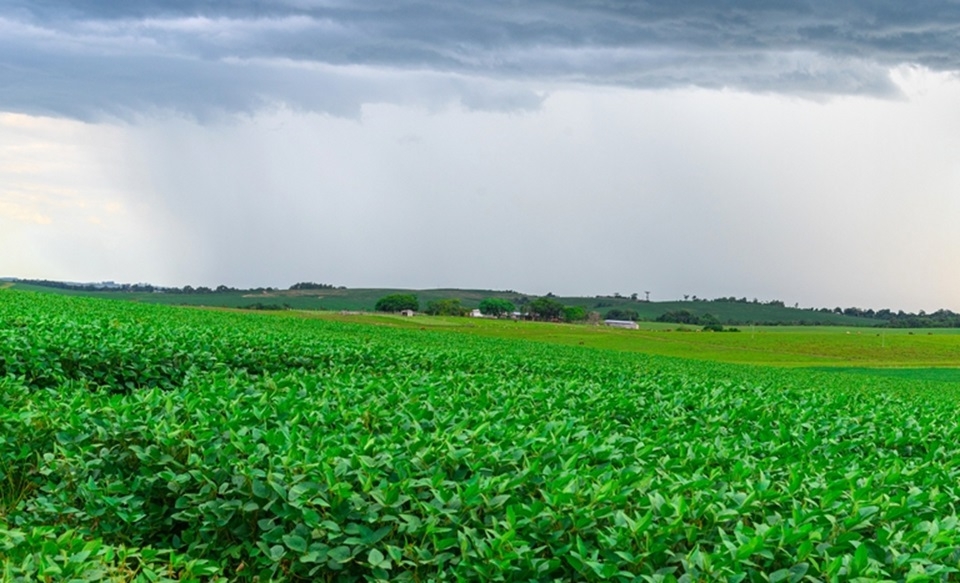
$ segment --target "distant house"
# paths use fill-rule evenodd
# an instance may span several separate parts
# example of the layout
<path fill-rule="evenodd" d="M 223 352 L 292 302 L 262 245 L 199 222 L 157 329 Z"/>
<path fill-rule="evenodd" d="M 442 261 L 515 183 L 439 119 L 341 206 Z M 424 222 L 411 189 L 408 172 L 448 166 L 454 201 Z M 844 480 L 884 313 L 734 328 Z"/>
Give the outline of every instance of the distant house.
<path fill-rule="evenodd" d="M 400 311 L 400 315 L 403 316 L 410 317 L 414 316 L 415 312 L 412 310 L 407 309 L 405 310 Z"/>
<path fill-rule="evenodd" d="M 618 320 L 608 319 L 603 321 L 606 326 L 619 328 L 630 329 L 639 329 L 638 323 L 633 321 L 627 320 Z"/>
<path fill-rule="evenodd" d="M 485 317 L 479 309 L 472 309 L 470 312 L 470 316 L 476 318 L 480 318 Z"/>

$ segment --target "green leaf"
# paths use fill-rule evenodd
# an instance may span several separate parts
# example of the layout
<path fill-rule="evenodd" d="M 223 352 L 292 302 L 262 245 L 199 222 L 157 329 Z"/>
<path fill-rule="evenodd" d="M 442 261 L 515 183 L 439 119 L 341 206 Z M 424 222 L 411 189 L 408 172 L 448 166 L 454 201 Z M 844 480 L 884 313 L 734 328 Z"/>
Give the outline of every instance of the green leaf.
<path fill-rule="evenodd" d="M 269 558 L 277 563 L 279 561 L 285 556 L 286 552 L 285 548 L 281 545 L 275 545 L 269 548 Z"/>
<path fill-rule="evenodd" d="M 403 553 L 402 549 L 392 545 L 387 545 L 387 551 L 391 559 L 395 562 L 400 562 L 403 557 Z"/>
<path fill-rule="evenodd" d="M 289 534 L 282 537 L 284 544 L 291 550 L 301 553 L 306 552 L 307 546 L 307 541 L 303 538 L 297 535 Z"/>
<path fill-rule="evenodd" d="M 388 570 L 391 568 L 391 564 L 390 559 L 385 557 L 378 549 L 371 549 L 368 555 L 368 561 L 373 567 Z"/>
<path fill-rule="evenodd" d="M 791 571 L 787 569 L 781 569 L 769 574 L 769 579 L 770 583 L 777 583 L 791 577 Z"/>
<path fill-rule="evenodd" d="M 268 488 L 266 484 L 259 480 L 254 480 L 252 484 L 252 491 L 253 495 L 259 498 L 263 499 L 267 499 L 271 497 L 272 493 L 270 488 Z"/>
<path fill-rule="evenodd" d="M 809 563 L 798 563 L 798 564 L 790 568 L 791 577 L 790 579 L 791 583 L 798 583 L 802 581 L 807 572 L 809 568 Z"/>
<path fill-rule="evenodd" d="M 331 549 L 328 553 L 328 560 L 336 563 L 343 564 L 349 562 L 353 556 L 350 548 L 346 546 L 339 546 Z"/>
<path fill-rule="evenodd" d="M 304 522 L 308 527 L 313 528 L 317 527 L 320 523 L 320 514 L 312 509 L 304 509 L 303 514 L 303 518 Z"/>
<path fill-rule="evenodd" d="M 852 574 L 857 575 L 863 574 L 868 562 L 868 550 L 866 545 L 860 544 L 854 553 L 851 565 Z"/>

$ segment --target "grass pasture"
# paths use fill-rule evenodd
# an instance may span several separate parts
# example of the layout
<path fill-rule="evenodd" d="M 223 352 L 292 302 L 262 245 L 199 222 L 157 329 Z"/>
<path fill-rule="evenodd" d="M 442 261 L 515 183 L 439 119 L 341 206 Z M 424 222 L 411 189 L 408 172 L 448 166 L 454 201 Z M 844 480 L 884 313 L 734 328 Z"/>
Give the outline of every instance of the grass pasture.
<path fill-rule="evenodd" d="M 366 323 L 399 328 L 434 330 L 462 334 L 513 339 L 731 363 L 797 367 L 937 368 L 960 368 L 960 333 L 952 329 L 912 330 L 898 329 L 867 329 L 852 327 L 820 327 L 798 326 L 742 327 L 739 332 L 703 332 L 697 327 L 641 321 L 641 330 L 626 330 L 594 326 L 466 318 L 420 316 L 409 318 L 393 315 L 369 314 L 302 314 L 306 316 L 345 322 Z"/>
<path fill-rule="evenodd" d="M 758 358 L 771 352 L 737 347 L 750 340 L 770 349 L 773 335 L 611 330 L 467 320 L 372 317 L 357 321 L 299 313 L 246 313 L 169 307 L 0 290 L 0 580 L 234 581 L 751 581 L 951 581 L 960 574 L 960 426 L 955 385 L 937 380 L 734 364 L 640 353 L 637 343 L 683 336 L 706 356 L 738 351 Z M 913 341 L 918 363 L 958 336 L 905 334 L 882 339 L 906 360 Z M 799 346 L 822 346 L 836 359 L 855 350 L 856 335 L 837 331 L 819 337 L 788 331 Z"/>

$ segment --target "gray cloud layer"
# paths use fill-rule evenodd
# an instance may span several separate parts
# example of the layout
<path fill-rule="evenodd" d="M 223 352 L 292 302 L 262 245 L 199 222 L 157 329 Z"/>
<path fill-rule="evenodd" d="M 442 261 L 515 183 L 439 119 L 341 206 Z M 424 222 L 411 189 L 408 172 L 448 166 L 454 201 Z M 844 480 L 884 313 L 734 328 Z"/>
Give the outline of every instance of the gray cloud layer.
<path fill-rule="evenodd" d="M 47 114 L 85 119 L 111 115 L 126 118 L 156 109 L 177 111 L 202 118 L 220 112 L 248 112 L 276 105 L 348 116 L 363 102 L 435 104 L 458 100 L 470 107 L 489 109 L 529 108 L 541 102 L 539 90 L 567 82 L 651 88 L 693 86 L 807 94 L 896 94 L 888 69 L 901 64 L 917 64 L 936 70 L 960 70 L 960 4 L 950 1 L 905 2 L 749 0 L 663 2 L 569 1 L 490 2 L 293 0 L 264 2 L 116 2 L 48 0 L 0 2 L 0 110 Z"/>

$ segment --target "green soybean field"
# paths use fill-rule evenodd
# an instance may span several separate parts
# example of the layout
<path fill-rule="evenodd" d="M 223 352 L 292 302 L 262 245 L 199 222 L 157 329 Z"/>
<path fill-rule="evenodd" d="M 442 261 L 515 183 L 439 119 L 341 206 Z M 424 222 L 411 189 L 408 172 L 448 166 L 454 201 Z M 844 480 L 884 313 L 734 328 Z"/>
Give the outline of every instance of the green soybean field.
<path fill-rule="evenodd" d="M 247 314 L 0 290 L 0 573 L 3 581 L 730 581 L 960 581 L 960 428 L 954 382 L 720 363 L 595 348 L 302 317 L 297 314 Z"/>

